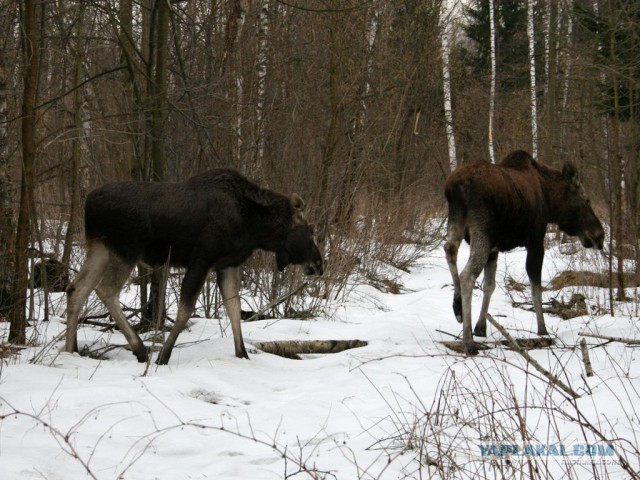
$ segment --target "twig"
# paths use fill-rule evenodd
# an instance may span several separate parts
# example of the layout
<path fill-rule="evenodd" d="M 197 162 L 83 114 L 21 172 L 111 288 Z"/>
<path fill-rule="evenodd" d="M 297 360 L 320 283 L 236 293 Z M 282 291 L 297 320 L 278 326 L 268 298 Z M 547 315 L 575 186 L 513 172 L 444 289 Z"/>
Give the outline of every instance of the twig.
<path fill-rule="evenodd" d="M 595 338 L 610 341 L 623 343 L 631 345 L 640 345 L 640 340 L 636 339 L 626 339 L 628 338 L 609 336 L 589 333 L 579 333 L 580 336 L 585 337 Z"/>
<path fill-rule="evenodd" d="M 594 375 L 590 359 L 586 340 L 583 337 L 580 342 L 581 351 L 582 351 L 583 360 L 587 377 L 591 377 Z"/>
<path fill-rule="evenodd" d="M 459 338 L 459 335 L 452 334 L 448 332 L 442 330 L 436 329 L 435 331 L 442 334 L 450 336 L 457 339 Z"/>
<path fill-rule="evenodd" d="M 548 371 L 524 350 L 520 347 L 513 337 L 509 334 L 505 328 L 501 325 L 487 312 L 486 318 L 507 340 L 512 349 L 524 357 L 527 362 L 546 377 L 553 386 L 557 386 L 573 398 L 578 398 L 581 396 L 564 383 L 557 377 Z"/>
<path fill-rule="evenodd" d="M 305 282 L 300 285 L 295 289 L 283 295 L 259 310 L 260 311 L 256 312 L 248 318 L 243 321 L 245 322 L 250 322 L 258 320 L 270 309 L 278 305 L 287 299 L 294 295 L 298 293 L 308 286 L 312 285 L 318 281 L 315 279 L 310 282 Z"/>

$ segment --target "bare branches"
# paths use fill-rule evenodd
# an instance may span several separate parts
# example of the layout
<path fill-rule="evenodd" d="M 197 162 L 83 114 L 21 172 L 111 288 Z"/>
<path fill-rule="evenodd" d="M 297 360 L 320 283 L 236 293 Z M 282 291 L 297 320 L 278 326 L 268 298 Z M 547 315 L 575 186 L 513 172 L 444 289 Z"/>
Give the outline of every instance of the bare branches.
<path fill-rule="evenodd" d="M 487 312 L 486 318 L 507 340 L 513 349 L 527 360 L 527 362 L 546 377 L 552 385 L 558 387 L 573 398 L 577 398 L 581 396 L 564 383 L 557 377 L 540 365 L 528 352 L 521 348 L 518 344 L 502 325 L 501 325 Z"/>

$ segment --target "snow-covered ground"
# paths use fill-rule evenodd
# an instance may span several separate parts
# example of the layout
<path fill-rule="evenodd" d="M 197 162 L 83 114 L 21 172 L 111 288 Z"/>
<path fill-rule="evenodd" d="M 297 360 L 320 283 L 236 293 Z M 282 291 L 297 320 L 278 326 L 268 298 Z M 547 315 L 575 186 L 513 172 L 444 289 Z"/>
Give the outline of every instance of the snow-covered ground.
<path fill-rule="evenodd" d="M 576 401 L 554 388 L 517 353 L 500 346 L 470 358 L 451 352 L 440 343 L 462 332 L 451 311 L 452 287 L 441 247 L 428 254 L 410 273 L 395 271 L 404 293 L 383 293 L 369 286 L 356 286 L 346 301 L 330 306 L 326 318 L 271 320 L 243 324 L 251 360 L 236 359 L 226 320 L 195 318 L 179 339 L 168 366 L 142 365 L 124 348 L 109 350 L 105 361 L 62 353 L 63 341 L 51 342 L 66 329 L 61 317 L 37 324 L 37 345 L 0 362 L 0 479 L 245 479 L 316 478 L 340 479 L 453 478 L 630 478 L 640 472 L 639 441 L 640 380 L 637 372 L 639 351 L 633 347 L 587 337 L 595 376 L 587 379 L 579 347 L 580 331 L 640 339 L 636 301 L 618 305 L 615 318 L 606 314 L 608 291 L 585 287 L 545 292 L 544 299 L 568 299 L 573 291 L 584 293 L 592 314 L 565 321 L 547 314 L 547 326 L 556 338 L 556 347 L 530 351 L 537 361 L 581 395 Z M 524 264 L 524 250 L 500 255 L 496 289 L 489 312 L 516 337 L 535 337 L 535 314 L 512 305 L 530 299 Z M 252 343 L 288 339 L 360 339 L 369 342 L 366 347 L 299 360 L 286 359 L 256 350 Z M 565 255 L 554 247 L 546 253 L 543 285 L 562 269 L 600 269 L 606 262 L 592 251 Z M 120 332 L 101 333 L 96 327 L 84 326 L 79 330 L 79 345 L 124 345 Z M 506 289 L 510 278 L 527 285 L 525 293 Z M 487 343 L 503 338 L 490 324 Z M 474 316 L 478 313 L 481 290 L 474 291 Z M 6 341 L 8 323 L 0 324 L 0 341 Z M 460 264 L 466 260 L 467 249 L 461 248 Z"/>

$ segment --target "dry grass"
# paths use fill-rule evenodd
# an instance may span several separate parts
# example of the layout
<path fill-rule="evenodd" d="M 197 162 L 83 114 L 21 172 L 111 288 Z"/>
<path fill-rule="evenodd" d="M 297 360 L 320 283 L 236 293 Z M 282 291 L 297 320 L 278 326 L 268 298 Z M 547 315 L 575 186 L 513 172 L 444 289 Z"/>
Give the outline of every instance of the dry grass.
<path fill-rule="evenodd" d="M 618 288 L 618 280 L 615 274 L 610 278 L 609 272 L 601 273 L 597 273 L 593 272 L 568 270 L 557 275 L 551 281 L 548 288 L 551 290 L 557 290 L 571 286 L 585 286 L 603 288 L 610 288 L 610 280 L 613 284 L 613 288 Z M 636 287 L 640 287 L 640 274 L 632 273 L 624 273 L 624 283 L 626 288 Z"/>

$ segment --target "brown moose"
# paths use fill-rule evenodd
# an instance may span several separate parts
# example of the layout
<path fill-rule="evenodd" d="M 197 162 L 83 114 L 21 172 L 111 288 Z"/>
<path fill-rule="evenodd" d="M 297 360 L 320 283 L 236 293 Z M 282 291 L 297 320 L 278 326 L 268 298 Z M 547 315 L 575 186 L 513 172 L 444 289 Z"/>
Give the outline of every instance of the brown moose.
<path fill-rule="evenodd" d="M 531 285 L 534 308 L 537 320 L 538 335 L 548 335 L 542 311 L 541 286 L 541 275 L 544 253 L 544 238 L 548 223 L 557 224 L 562 231 L 571 236 L 578 236 L 584 247 L 603 249 L 604 229 L 594 212 L 579 180 L 574 166 L 567 162 L 561 171 L 536 162 L 526 151 L 514 151 L 497 165 L 486 162 L 472 162 L 463 164 L 448 177 L 445 186 L 445 194 L 449 208 L 445 253 L 454 284 L 453 310 L 457 320 L 463 324 L 463 349 L 468 354 L 477 354 L 477 348 L 474 343 L 471 326 L 471 308 L 472 292 L 476 279 L 484 269 L 483 299 L 480 314 L 473 334 L 486 337 L 486 316 L 494 289 L 498 253 L 522 246 L 527 250 L 526 269 Z M 464 238 L 470 245 L 470 256 L 462 272 L 458 273 L 457 260 L 458 248 Z"/>

